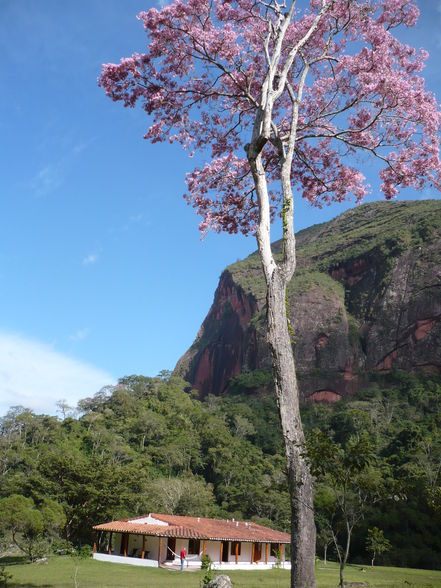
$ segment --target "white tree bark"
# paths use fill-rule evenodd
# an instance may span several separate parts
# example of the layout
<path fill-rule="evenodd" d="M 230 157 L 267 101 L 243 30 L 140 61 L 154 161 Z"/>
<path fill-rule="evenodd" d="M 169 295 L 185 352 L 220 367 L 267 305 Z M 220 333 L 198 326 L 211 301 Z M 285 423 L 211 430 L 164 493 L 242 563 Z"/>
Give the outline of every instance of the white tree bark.
<path fill-rule="evenodd" d="M 291 171 L 296 139 L 299 107 L 310 64 L 305 63 L 295 93 L 289 82 L 289 71 L 300 51 L 316 29 L 323 15 L 329 7 L 331 0 L 322 0 L 322 7 L 308 31 L 290 50 L 280 69 L 283 40 L 293 14 L 295 0 L 286 14 L 280 10 L 278 25 L 269 24 L 269 31 L 266 41 L 267 76 L 262 87 L 258 111 L 256 115 L 251 141 L 245 148 L 252 173 L 259 207 L 259 220 L 256 237 L 267 288 L 267 337 L 271 354 L 275 388 L 287 456 L 287 468 L 291 505 L 291 559 L 292 565 L 291 588 L 315 588 L 315 551 L 316 533 L 313 510 L 313 488 L 312 477 L 304 457 L 304 437 L 299 408 L 299 393 L 287 316 L 286 301 L 287 286 L 295 271 L 296 263 L 296 250 L 294 228 L 294 213 Z M 283 248 L 282 262 L 276 263 L 271 250 L 270 222 L 271 218 L 266 175 L 261 154 L 268 140 L 276 147 L 280 166 L 282 196 Z M 287 137 L 281 137 L 278 128 L 272 119 L 273 105 L 285 90 L 289 93 L 292 104 L 290 128 Z M 271 56 L 269 50 L 270 44 L 273 48 Z"/>
<path fill-rule="evenodd" d="M 260 207 L 260 221 L 257 233 L 257 242 L 267 287 L 267 336 L 272 359 L 274 381 L 287 458 L 287 468 L 291 507 L 291 560 L 292 564 L 291 581 L 291 588 L 315 588 L 315 574 L 314 569 L 316 532 L 313 511 L 313 489 L 312 478 L 307 464 L 303 456 L 304 437 L 299 408 L 299 394 L 293 353 L 287 319 L 286 300 L 287 285 L 295 270 L 295 241 L 293 224 L 292 195 L 286 213 L 284 232 L 288 236 L 284 240 L 284 262 L 280 266 L 275 262 L 270 245 L 270 213 L 265 174 L 260 156 L 254 158 L 251 145 L 247 152 L 253 174 Z M 291 192 L 290 182 L 285 183 Z"/>

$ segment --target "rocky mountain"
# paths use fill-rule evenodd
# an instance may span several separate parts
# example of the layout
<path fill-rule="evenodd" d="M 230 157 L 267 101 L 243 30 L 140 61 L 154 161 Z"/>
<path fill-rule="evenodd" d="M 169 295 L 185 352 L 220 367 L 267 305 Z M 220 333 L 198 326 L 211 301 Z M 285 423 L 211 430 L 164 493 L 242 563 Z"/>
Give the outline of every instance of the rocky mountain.
<path fill-rule="evenodd" d="M 289 287 L 287 306 L 294 331 L 293 344 L 302 397 L 312 400 L 332 402 L 354 393 L 369 380 L 373 372 L 386 372 L 393 369 L 441 372 L 441 200 L 379 202 L 362 205 L 344 213 L 332 221 L 311 227 L 297 234 L 298 269 Z M 210 393 L 220 395 L 226 391 L 231 379 L 241 373 L 270 370 L 270 360 L 265 338 L 265 286 L 258 256 L 255 252 L 246 259 L 227 267 L 221 275 L 212 306 L 192 346 L 177 363 L 176 372 L 184 376 L 203 397 Z M 274 252 L 280 251 L 280 243 L 275 243 Z"/>

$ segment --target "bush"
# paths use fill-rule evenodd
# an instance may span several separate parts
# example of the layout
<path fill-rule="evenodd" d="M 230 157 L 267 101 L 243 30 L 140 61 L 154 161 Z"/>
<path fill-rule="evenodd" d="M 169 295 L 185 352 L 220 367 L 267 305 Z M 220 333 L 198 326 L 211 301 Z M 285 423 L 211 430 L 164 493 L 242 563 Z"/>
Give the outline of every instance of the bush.
<path fill-rule="evenodd" d="M 7 586 L 8 581 L 13 578 L 12 577 L 12 573 L 11 575 L 6 569 L 4 565 L 0 567 L 0 586 Z"/>
<path fill-rule="evenodd" d="M 72 555 L 75 550 L 74 546 L 70 542 L 63 539 L 54 539 L 51 544 L 51 548 L 53 553 L 57 555 Z"/>
<path fill-rule="evenodd" d="M 212 562 L 212 561 L 209 555 L 204 555 L 201 560 L 201 570 L 205 571 L 205 573 L 201 581 L 201 586 L 202 588 L 206 588 L 211 580 L 213 579 Z"/>
<path fill-rule="evenodd" d="M 75 555 L 81 559 L 87 559 L 91 557 L 93 552 L 92 547 L 89 545 L 84 545 L 75 549 Z"/>

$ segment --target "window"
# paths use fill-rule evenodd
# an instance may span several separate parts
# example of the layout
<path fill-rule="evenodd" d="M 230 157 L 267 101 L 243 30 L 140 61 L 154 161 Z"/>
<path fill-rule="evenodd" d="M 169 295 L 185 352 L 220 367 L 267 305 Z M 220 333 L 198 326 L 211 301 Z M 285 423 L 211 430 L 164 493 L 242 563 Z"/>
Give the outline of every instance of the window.
<path fill-rule="evenodd" d="M 188 552 L 189 555 L 199 555 L 200 551 L 200 540 L 198 539 L 189 539 Z"/>
<path fill-rule="evenodd" d="M 236 551 L 236 545 L 238 545 L 238 555 L 241 555 L 241 543 L 236 541 L 237 542 L 231 542 L 231 555 L 235 555 Z"/>

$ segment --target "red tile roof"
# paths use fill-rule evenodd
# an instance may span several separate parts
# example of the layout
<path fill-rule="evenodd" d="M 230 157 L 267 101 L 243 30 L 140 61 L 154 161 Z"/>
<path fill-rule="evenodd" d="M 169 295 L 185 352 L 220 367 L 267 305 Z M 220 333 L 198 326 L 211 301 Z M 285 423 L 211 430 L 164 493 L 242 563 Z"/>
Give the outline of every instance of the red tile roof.
<path fill-rule="evenodd" d="M 212 519 L 207 518 L 157 514 L 152 513 L 151 518 L 167 523 L 167 526 L 151 524 L 136 521 L 145 519 L 146 515 L 132 519 L 128 519 L 106 523 L 94 526 L 93 529 L 99 531 L 108 531 L 125 533 L 142 534 L 152 536 L 204 539 L 208 540 L 223 540 L 230 541 L 280 543 L 286 544 L 290 543 L 290 535 L 252 522 Z"/>

